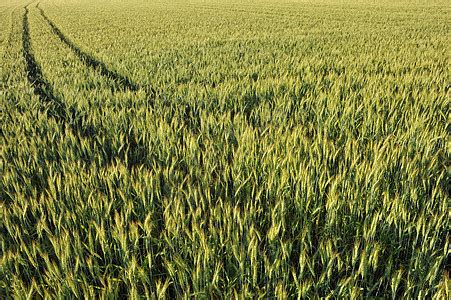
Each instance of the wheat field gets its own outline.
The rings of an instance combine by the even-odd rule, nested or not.
[[[0,194],[0,299],[80,298],[85,299],[318,299],[449,299],[450,140],[449,1],[292,0],[165,0],[157,1],[135,0],[2,0],[0,6],[1,189]]]

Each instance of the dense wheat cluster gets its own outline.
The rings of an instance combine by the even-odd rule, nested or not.
[[[0,200],[0,298],[234,298],[420,298],[449,299],[449,128],[449,1],[377,1],[195,0],[191,1],[99,0],[2,0],[0,6],[1,191]]]

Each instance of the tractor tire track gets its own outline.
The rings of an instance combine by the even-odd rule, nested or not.
[[[132,81],[127,77],[122,75],[115,71],[108,69],[104,62],[98,60],[89,54],[83,51],[64,35],[58,27],[48,18],[43,9],[39,6],[39,2],[36,6],[39,10],[41,15],[49,25],[52,30],[65,45],[69,47],[82,62],[87,66],[91,68],[99,71],[102,76],[112,79],[115,83],[119,90],[124,91],[130,91],[135,92],[139,90],[140,86]],[[152,94],[156,91],[151,90]]]
[[[80,60],[88,67],[99,71],[102,76],[112,79],[114,81],[121,91],[130,91],[135,92],[142,88],[145,91],[146,97],[149,101],[149,105],[153,110],[155,107],[156,90],[152,87],[143,87],[115,71],[109,70],[105,64],[105,63],[84,52],[64,35],[64,34],[45,13],[45,12],[37,3],[36,7],[39,10],[41,15],[49,25],[54,33],[65,45],[71,49]],[[200,119],[199,116],[199,108],[195,107],[188,103],[183,103],[184,108],[182,121],[191,133],[195,135],[199,134]],[[172,109],[171,103],[166,101],[160,102],[164,108],[173,110]],[[170,120],[166,122],[170,125]]]
[[[150,150],[148,145],[131,131],[125,137],[124,146],[121,151],[117,153],[113,153],[113,146],[114,142],[112,138],[106,135],[103,140],[97,138],[97,133],[91,137],[93,142],[99,145],[108,156],[107,165],[113,164],[115,160],[119,160],[126,165],[129,170],[135,167],[152,168],[152,164],[148,161]],[[45,12],[37,4],[36,6],[40,11],[41,16],[45,19],[53,31],[65,45],[69,47],[84,64],[88,67],[100,71],[100,75],[113,79],[120,89],[118,91],[137,91],[141,86],[132,82],[127,78],[115,72],[108,70],[104,63],[83,52],[68,39],[45,14]],[[24,32],[26,36],[24,44],[26,50],[24,55],[28,56],[30,62],[30,69],[35,70],[39,70],[38,74],[30,77],[30,82],[37,82],[35,89],[44,101],[49,98],[55,98],[53,95],[49,96],[41,92],[43,84],[38,81],[36,77],[43,78],[42,74],[37,67],[37,64],[30,52],[30,41],[28,25],[28,18],[24,19]],[[184,124],[189,128],[200,126],[200,122],[198,112],[191,105],[186,104],[183,115]],[[154,272],[154,276],[166,279],[167,273],[162,259],[158,254],[155,259]],[[164,220],[162,205],[156,205],[154,214],[157,220]],[[159,237],[164,231],[163,225],[159,223],[154,230],[154,235]],[[151,246],[155,251],[155,253],[160,253],[163,246],[159,243],[152,242]],[[146,94],[154,99],[155,95],[155,90],[151,87],[145,90]],[[164,178],[161,175],[160,182],[163,192],[167,191]],[[168,102],[162,102],[163,106],[173,108]],[[181,171],[187,175],[187,171],[181,166],[177,166]],[[49,90],[49,84],[43,86],[48,87],[44,90]],[[154,101],[149,104],[154,108]],[[168,120],[164,120],[169,124],[172,123]],[[26,16],[28,13],[28,9],[26,9]]]
[[[130,91],[134,92],[143,89],[149,102],[149,106],[153,109],[155,108],[155,102],[156,92],[153,87],[142,87],[138,84],[131,81],[131,80],[115,71],[109,70],[103,62],[96,59],[90,55],[84,52],[65,36],[62,32],[44,12],[37,2],[36,7],[40,12],[41,15],[48,24],[54,33],[61,41],[65,45],[75,53],[79,60],[89,68],[99,71],[101,76],[112,79],[116,84],[120,88],[112,91]],[[132,133],[127,138],[128,154],[127,165],[132,166],[144,165],[145,156],[144,154],[149,147],[143,144],[141,140]],[[193,135],[198,136],[199,132],[200,124],[199,107],[190,104],[185,102],[182,106],[183,108],[180,115],[182,123]],[[162,101],[161,104],[165,109],[175,112],[173,105],[170,101]],[[171,124],[171,120],[165,120],[166,124]],[[106,149],[111,149],[107,142]]]
[[[86,66],[95,70],[99,70],[102,76],[113,79],[123,92],[128,90],[134,92],[140,89],[139,85],[134,83],[127,78],[114,71],[110,71],[103,62],[97,60],[80,49],[63,34],[59,29],[45,14],[44,10],[40,8],[38,3],[35,7],[39,9],[41,15],[47,22],[53,31],[65,45],[71,49],[76,55]],[[146,167],[146,161],[150,150],[148,146],[131,131],[126,138],[126,148],[130,151],[118,157],[123,161],[126,162],[129,169],[134,166],[141,166]],[[152,242],[150,246],[157,254],[153,271],[153,276],[161,279],[166,280],[167,273],[162,259],[158,254],[162,251],[163,247],[159,242]],[[154,214],[156,219],[162,221],[164,217],[162,205],[156,205]],[[165,230],[160,222],[154,229],[154,235],[160,237]],[[152,98],[155,96],[155,90],[151,88],[145,90],[146,94]],[[160,183],[164,192],[165,181],[161,175]],[[103,145],[105,149],[111,149],[113,143],[107,143],[107,145]],[[191,114],[191,107],[185,109],[185,114]],[[149,105],[154,109],[154,103],[152,100]],[[112,157],[111,162],[116,158]],[[145,248],[143,244],[141,248]]]
[[[117,85],[121,87],[123,91],[129,90],[136,91],[140,88],[138,84],[132,82],[132,81],[116,72],[109,70],[104,63],[85,53],[66,37],[61,31],[46,15],[43,9],[39,7],[39,2],[36,7],[39,9],[41,15],[47,22],[53,31],[65,45],[69,47],[86,66],[95,70],[99,70],[101,75],[113,79]],[[132,132],[128,138],[129,144],[129,149],[135,152],[131,157],[127,158],[128,163],[132,165],[145,165],[145,161],[149,152],[148,146],[143,144],[140,139],[135,136]],[[199,136],[200,121],[199,111],[188,103],[185,103],[182,113],[182,122],[193,135]],[[158,277],[164,281],[167,277],[166,268],[161,256],[157,255],[155,258],[155,263],[152,277]],[[156,92],[151,86],[145,90],[147,98],[151,99],[150,104],[151,108],[154,109],[155,103],[154,104]],[[161,204],[156,206],[154,213],[156,220],[164,220],[164,210]],[[165,230],[161,222],[154,228],[154,235],[160,237]],[[158,242],[152,242],[151,247],[158,255],[163,250],[163,246]],[[173,108],[170,102],[163,101],[162,106],[172,111]],[[163,193],[166,191],[164,178],[160,175],[160,183]],[[188,170],[181,165],[176,167],[187,176]],[[171,124],[171,120],[165,120],[167,124]]]
[[[86,121],[82,114],[73,107],[67,107],[65,103],[55,95],[51,84],[47,82],[38,63],[31,50],[31,41],[28,16],[29,10],[27,4],[22,20],[22,49],[26,67],[27,78],[34,91],[34,94],[38,96],[42,103],[48,105],[46,112],[48,118],[54,119],[62,128],[69,128],[75,135],[90,139],[93,144],[104,150],[105,156],[105,165],[110,165],[117,159],[126,164],[129,169],[135,166],[145,166],[146,153],[149,148],[145,144],[132,133],[126,136],[123,149],[117,152],[114,151],[114,141],[112,137],[108,136],[100,136],[99,130],[94,126]]]
[[[115,160],[119,160],[126,165],[129,170],[135,167],[152,168],[152,164],[149,160],[149,156],[150,150],[148,145],[131,131],[126,135],[123,150],[118,153],[114,153],[114,141],[109,135],[100,140],[98,131],[89,136],[92,142],[98,145],[107,154],[106,165],[114,164]],[[45,81],[41,71],[35,59],[30,51],[30,39],[28,19],[28,8],[25,8],[26,12],[23,25],[24,31],[23,43],[24,47],[24,56],[26,59],[29,72],[29,81],[33,86],[37,95],[45,102],[54,102],[59,109],[54,117],[63,124],[68,119],[65,113],[64,103],[56,98],[53,94],[51,85]],[[46,15],[43,9],[39,7],[39,2],[36,6],[42,16],[51,28],[53,32],[61,41],[65,45],[75,53],[78,58],[82,62],[89,68],[96,70],[103,76],[112,79],[119,88],[113,91],[138,91],[141,87],[126,77],[114,71],[109,70],[104,63],[84,52],[65,36],[61,31]],[[163,101],[159,103],[164,108],[166,108],[173,112],[170,120],[166,119],[165,122],[170,125],[173,117],[180,118],[182,122],[193,135],[199,136],[201,123],[200,120],[200,107],[186,102],[180,105],[179,111],[180,115],[176,116],[174,104],[169,101]],[[158,242],[152,242],[151,246],[157,255],[155,259],[155,264],[153,268],[153,276],[158,277],[164,281],[167,277],[167,271],[162,257],[158,255],[165,247]],[[156,220],[164,220],[163,208],[161,204],[157,204],[154,212]],[[152,98],[150,104],[153,110],[156,92],[151,86],[150,88],[144,89],[148,98]],[[164,226],[160,223],[155,228],[153,234],[159,238],[164,232]],[[160,176],[160,184],[163,193],[169,192],[163,176]],[[187,167],[181,164],[176,166],[186,177],[188,173]],[[204,144],[200,142],[201,150],[205,149]],[[77,126],[74,131],[77,131],[79,127]],[[181,137],[181,143],[183,143],[183,137]]]
[[[38,96],[43,103],[49,105],[47,112],[47,116],[55,120],[59,124],[63,125],[65,127],[77,114],[74,108],[68,110],[65,104],[64,102],[54,95],[53,88],[45,79],[43,75],[40,67],[31,51],[31,41],[28,16],[29,11],[27,6],[23,8],[26,10],[22,18],[22,48],[23,56],[25,60],[27,77],[29,82],[33,88],[34,94]],[[70,126],[73,131],[84,135],[79,129],[80,127],[74,125]]]
[[[87,132],[83,129],[84,120],[80,115],[75,108],[68,109],[65,103],[54,94],[53,87],[45,78],[42,72],[41,68],[32,52],[29,19],[29,10],[28,5],[24,7],[25,12],[22,17],[22,54],[24,58],[28,82],[42,103],[48,105],[47,113],[47,117],[56,121],[57,124],[63,128],[63,135],[66,127],[73,132],[75,136],[83,136],[89,139],[90,142],[105,150],[107,154],[105,162],[108,166],[118,159],[130,169],[135,166],[142,166],[146,168],[145,160],[147,159],[148,147],[132,133],[128,134],[124,142],[127,151],[112,152],[114,141],[110,136],[99,136],[100,132],[93,130],[93,126],[88,125],[91,131]],[[166,279],[166,273],[162,259],[157,255],[154,269],[156,276]],[[163,220],[163,209],[161,205],[155,208],[155,215],[159,220]],[[158,243],[153,243],[151,247],[156,249],[156,253],[161,253],[162,246]],[[159,228],[155,229],[155,235],[160,236],[163,229],[159,224]],[[45,191],[47,185],[42,185],[41,192]],[[86,163],[90,164],[91,160]]]
[[[136,91],[141,88],[139,84],[132,82],[131,80],[115,71],[109,70],[103,62],[98,60],[90,55],[84,52],[65,36],[64,34],[45,13],[45,11],[38,5],[41,3],[37,3],[36,8],[39,10],[41,15],[49,25],[54,33],[63,43],[73,51],[80,60],[88,67],[100,71],[100,75],[113,79],[122,89],[124,91],[128,90],[132,91]],[[178,102],[178,105],[181,109],[179,117],[182,123],[192,135],[199,136],[201,123],[200,118],[200,106],[185,102],[183,104]],[[143,152],[149,147],[145,147],[134,135],[129,138],[131,138],[130,148],[141,149],[140,154],[134,155],[134,159],[128,160],[132,165],[141,165],[139,161],[143,159]],[[144,89],[151,108],[155,109],[155,102],[156,92],[153,87],[149,87]],[[159,103],[168,111],[174,111],[173,103],[169,101],[163,101]],[[250,126],[255,126],[250,121],[249,113],[246,119]],[[166,124],[171,124],[171,120],[175,115],[171,115],[170,120],[165,120]],[[204,144],[200,142],[201,149],[204,149]],[[253,107],[249,108],[251,111]]]

